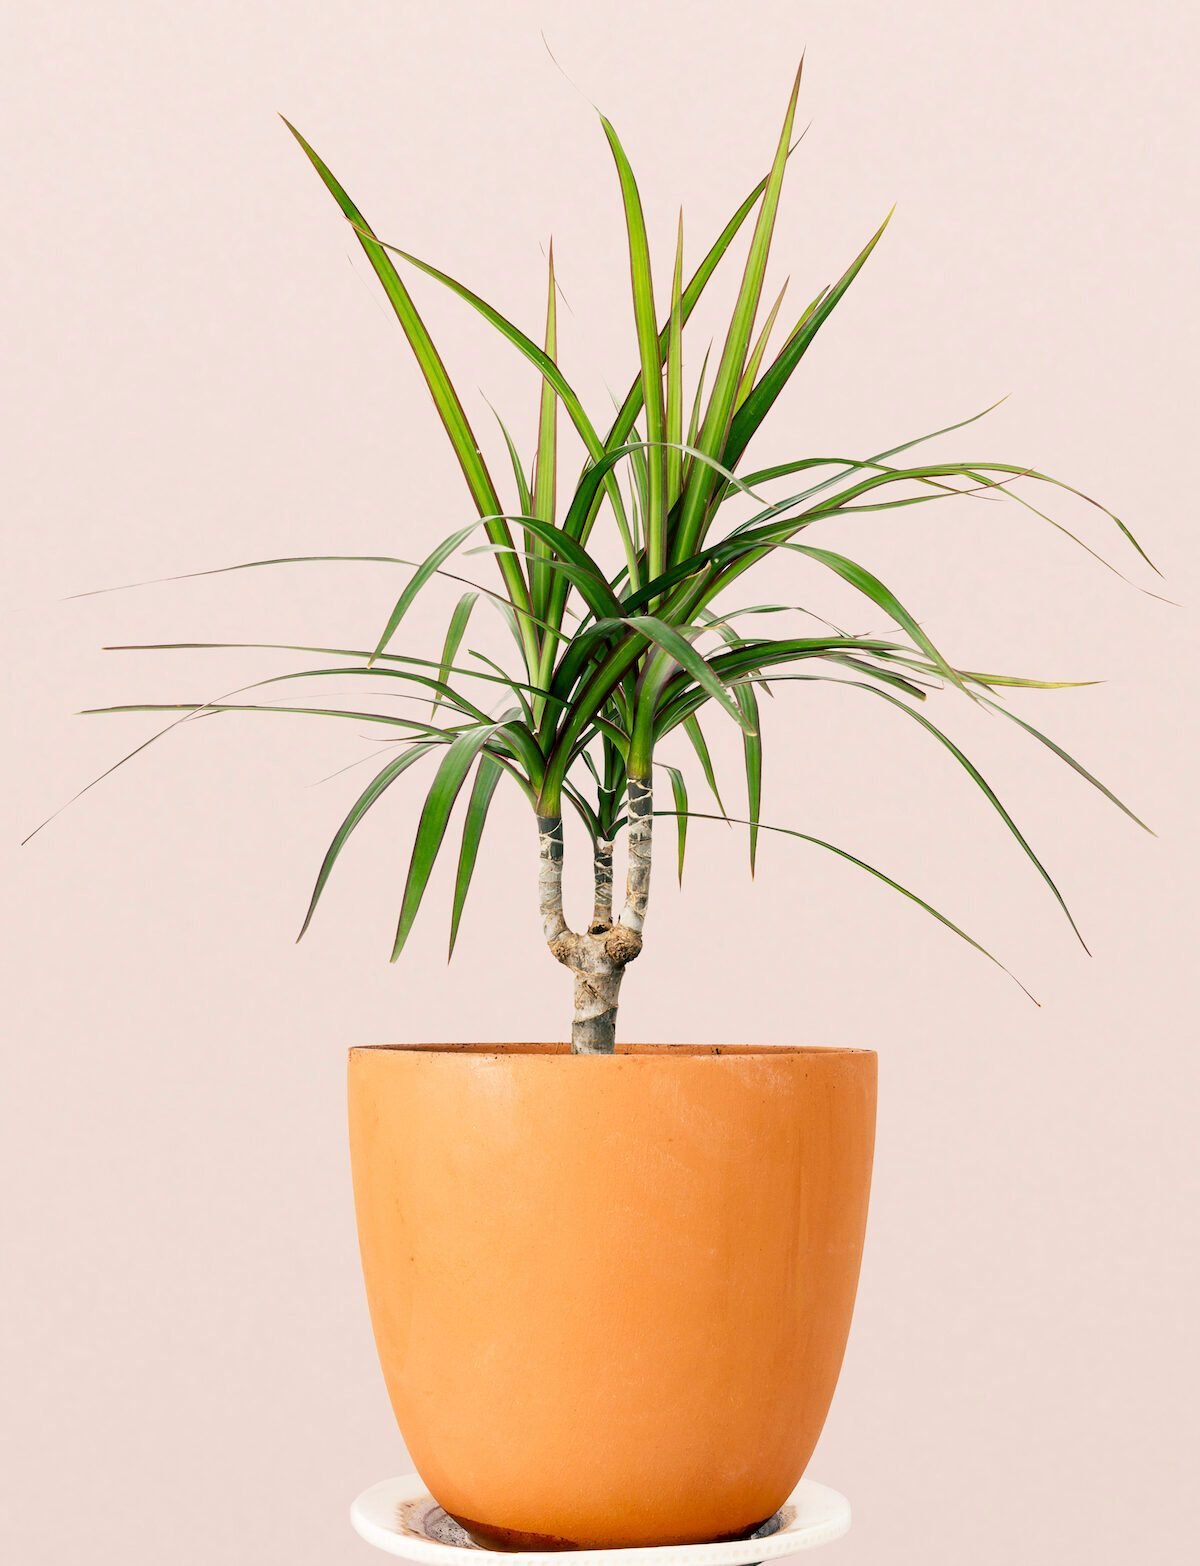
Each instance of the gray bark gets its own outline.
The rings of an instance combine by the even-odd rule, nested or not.
[[[563,909],[562,888],[563,828],[561,816],[551,817],[537,816],[539,840],[539,904],[545,940],[551,944],[567,930]]]
[[[589,933],[597,934],[606,931],[613,923],[613,844],[606,840],[598,840],[595,846],[593,862],[594,872],[594,908]]]
[[[538,817],[539,849],[539,900],[544,937],[554,958],[571,970],[574,980],[574,1008],[571,1038],[572,1053],[605,1054],[614,1052],[619,994],[626,966],[640,954],[649,890],[651,860],[652,792],[649,786],[631,779],[629,790],[629,838],[625,901],[619,921],[613,922],[612,843],[598,842],[594,856],[594,903],[592,920],[585,934],[572,931],[564,915],[562,888],[563,833],[561,817]]]
[[[651,785],[630,777],[628,784],[628,857],[625,905],[621,915],[621,924],[640,936],[645,920],[649,893],[652,853],[653,801]]]

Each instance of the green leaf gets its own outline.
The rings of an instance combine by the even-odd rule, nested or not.
[[[358,797],[335,834],[323,859],[301,928],[296,940],[302,939],[310,925],[318,902],[335,864],[348,838],[371,807],[397,778],[423,756],[435,747],[434,742],[418,742],[397,757],[389,761],[376,775]]]
[[[892,216],[890,211],[881,225],[836,284],[801,319],[779,355],[745,399],[734,416],[721,455],[727,466],[734,467],[823,324],[836,307],[882,236]]]
[[[751,212],[767,188],[769,176],[758,182],[729,220],[682,291],[681,300],[682,324],[686,324],[717,267]],[[642,406],[642,382],[639,374],[635,379],[606,437],[605,448],[610,450],[624,442],[635,423]],[[669,320],[659,334],[660,355],[668,349]]]
[[[583,526],[591,500],[616,464],[646,448],[646,442],[633,440],[605,454],[600,461],[585,469],[563,522],[563,530],[580,541],[586,541],[586,530]],[[724,480],[727,485],[760,504],[765,504],[764,498],[752,490],[728,468],[696,447],[684,447],[693,467],[703,467]],[[681,560],[664,572],[654,582],[639,589],[639,602],[646,602],[665,585],[693,572],[711,556],[701,554]],[[776,507],[769,507],[765,514],[772,515]],[[631,581],[636,578],[636,572],[629,572]]]
[[[319,155],[287,119],[283,120],[355,231],[359,241],[385,291],[416,358],[480,515],[489,518],[487,529],[494,542],[512,543],[507,527],[499,517],[503,509],[461,402],[423,321],[389,257],[362,214]],[[527,591],[516,560],[503,556],[499,564],[513,604],[529,607]],[[530,669],[536,668],[536,641],[529,626],[523,632]]]
[[[502,775],[502,767],[485,753],[479,756],[475,779],[467,806],[455,884],[449,941],[448,958],[452,956],[488,813],[494,793]]]
[[[460,734],[448,747],[428,792],[418,825],[402,902],[391,958],[393,962],[398,959],[410,933],[443,841],[450,815],[460,790],[479,753],[504,724],[498,723],[485,727],[478,727]]]
[[[481,514],[501,511],[499,500],[460,401],[427,330],[405,286],[364,217],[327,166],[299,131],[285,117],[283,122],[295,138],[356,233],[380,281],[408,339]]]
[[[683,217],[681,209],[678,221],[676,250],[672,281],[671,306],[666,364],[667,378],[666,403],[666,439],[668,444],[665,455],[666,469],[666,505],[668,512],[678,498],[681,486],[683,453],[680,448],[683,441],[682,416],[683,380],[682,359],[682,275],[683,253]]]
[[[500,415],[493,409],[499,427],[506,445],[517,493],[519,510],[523,513],[533,512],[533,502],[531,489],[520,457],[510,433]]]
[[[1028,478],[1063,490],[1081,499],[1108,518],[1148,566],[1161,577],[1162,573],[1124,522],[1113,512],[1076,488],[1034,469],[990,463],[981,466],[985,471],[1008,472],[1015,478]],[[1007,498],[1011,499],[1068,537],[1124,581],[1129,582],[1129,578],[1057,520],[1033,505],[1012,488],[1005,490]],[[1174,602],[1139,586],[1138,590],[1159,601],[1178,607]],[[983,477],[973,471],[975,464],[963,468],[964,473],[974,477]]]
[[[290,644],[243,642],[180,642],[176,643],[113,645],[103,650],[110,651],[229,650],[252,650],[283,651],[368,659],[372,656],[368,650],[355,648],[339,648],[308,644]],[[464,676],[490,683],[500,683],[515,691],[521,691],[548,699],[552,695],[548,690],[505,674],[490,675],[466,666],[455,665],[446,670],[450,674]],[[397,663],[441,671],[440,661],[392,653],[382,653],[377,656],[377,663]],[[385,671],[364,665],[363,669],[354,670],[354,674],[379,674]],[[315,671],[299,671],[303,674]]]
[[[787,159],[803,65],[801,60],[790,97],[772,168],[762,200],[742,281],[714,381],[713,390],[698,439],[698,447],[710,457],[719,458],[725,448],[738,387],[741,380],[762,287]],[[702,537],[706,503],[713,486],[712,473],[694,464],[682,500],[672,555],[676,561],[691,554]]]
[[[875,648],[895,645],[866,638],[804,638],[772,641],[744,639],[736,649],[715,655],[709,660],[714,671],[732,692],[741,683],[763,683],[765,669],[800,660],[825,658],[832,652],[847,650],[870,652]],[[684,677],[679,677],[668,689],[657,713],[656,737],[661,738],[707,700],[706,693],[687,686]]]
[[[768,180],[760,180],[728,221],[684,289],[681,298],[682,322],[686,324],[718,265],[766,188]],[[604,442],[606,452],[623,445],[642,407],[642,384],[640,374],[634,380]],[[576,536],[586,542],[598,512],[602,490],[597,484],[587,495],[585,505],[578,518]],[[554,621],[566,595],[565,584],[557,583],[552,588],[549,618]],[[666,350],[669,332],[669,321],[659,334],[660,353]],[[630,569],[630,580],[636,587],[638,571]],[[687,444],[694,448],[696,441],[694,431]],[[702,370],[698,398],[705,378]],[[623,542],[627,541],[627,529],[621,533]],[[685,464],[686,473],[695,464]],[[623,519],[618,515],[618,528]]]
[[[1002,705],[985,696],[980,698],[983,704],[1017,725],[1050,750],[1140,827],[1153,835],[1158,835],[1101,781],[1051,738]],[[1032,683],[1012,681],[1008,683]]]
[[[946,434],[955,432],[984,418],[1007,399],[1002,397],[977,413],[946,426],[910,439],[898,445],[876,453],[868,459],[805,459],[754,472],[745,476],[745,483],[755,486],[773,477],[780,476],[809,467],[839,462],[844,466],[844,470],[804,493],[801,499],[806,499],[859,469],[875,467],[892,457]],[[814,302],[806,316],[819,304],[824,292]]]
[[[927,692],[929,688],[937,689],[941,686],[923,686],[912,679],[898,674],[893,670],[879,667],[854,657],[830,653],[826,655],[828,660],[853,671],[861,676],[865,676],[904,692],[910,698],[923,701],[927,700]]]
[[[550,353],[536,343],[483,298],[448,274],[412,253],[392,244],[376,241],[380,249],[397,256],[424,274],[439,282],[473,308],[532,363],[561,399],[586,448],[593,457],[597,457],[606,449],[579,398]]]
[[[82,709],[80,716],[154,712],[218,713],[229,712],[280,713],[287,715],[325,716],[403,728],[429,734],[431,730],[428,724],[384,714],[354,710],[307,707],[287,707],[267,704],[203,703],[137,703]]]
[[[533,512],[533,503],[532,494],[521,459],[508,429],[497,411],[492,409],[504,439],[512,470],[517,493],[519,511],[526,514]],[[534,541],[532,535],[526,529],[524,539],[527,556],[532,559],[534,553]],[[520,645],[520,638],[518,633],[518,645]],[[538,612],[535,605],[534,612]]]
[[[546,568],[551,570],[562,561],[567,565],[569,578],[579,590],[592,613],[601,616],[622,614],[622,605],[613,592],[602,570],[583,546],[562,529],[537,517],[532,516],[521,519],[524,525],[544,547]]]
[[[562,401],[590,456],[595,460],[607,449],[588,416],[579,398],[550,355],[485,300],[452,277],[420,258],[394,245],[377,242],[382,250],[398,256],[422,272],[438,281],[468,303],[491,324],[537,368]],[[615,481],[606,479],[604,486],[623,536],[628,534],[628,523]],[[553,621],[556,616],[552,607],[549,617]]]
[[[617,133],[608,119],[601,114],[601,122],[617,167],[626,221],[635,322],[642,376],[642,399],[646,417],[648,479],[644,515],[649,575],[659,575],[665,563],[666,508],[665,503],[665,415],[661,358],[647,234],[641,200],[634,174]]]
[[[372,681],[398,681],[419,686],[423,694],[386,692],[412,701],[422,701],[425,693],[430,692],[461,713],[477,721],[487,721],[488,716],[474,703],[447,683],[409,669],[386,668],[357,665],[290,671],[262,679],[241,689],[249,690],[292,681],[335,677],[342,678],[360,678]]]
[[[965,690],[962,679],[944,658],[909,612],[883,583],[863,566],[833,551],[797,544],[788,544],[788,548],[805,555],[824,565],[879,606],[904,630],[929,658],[943,678]]]
[[[352,555],[330,554],[267,558],[138,582],[119,585],[71,596],[86,597],[175,581],[192,580],[209,576],[284,565],[326,563],[377,563],[417,567],[422,563],[411,558],[376,555]],[[520,625],[545,625],[523,607],[514,608],[510,600],[503,595],[454,573],[438,569],[433,574],[470,587],[485,596],[509,614],[516,644],[524,650]],[[516,558],[510,541],[498,544],[493,539],[493,548],[499,553],[506,552]]]
[[[1004,823],[1051,892],[1084,950],[1089,950],[1060,890],[989,784],[976,767],[955,743],[928,718],[885,690],[859,681],[846,682],[875,696],[897,709],[928,732],[949,752],[972,779]]]
[[[409,608],[427,581],[438,569],[466,540],[475,530],[477,524],[472,524],[457,531],[439,543],[430,553],[416,570],[397,601],[369,661],[370,664],[385,651],[392,636]],[[510,536],[507,548],[512,549]]]
[[[691,714],[683,720],[682,727],[693,748],[701,767],[706,782],[722,814],[726,813],[716,780],[714,767],[708,745],[697,716]]]
[[[732,688],[734,697],[747,719],[747,725],[743,731],[743,760],[746,779],[749,826],[749,859],[751,877],[755,874],[759,822],[761,811],[763,755],[760,712],[753,684],[740,684]],[[739,648],[744,645],[743,640],[731,627],[719,621],[706,610],[702,615],[709,628],[715,630],[730,648]]]
[[[543,378],[540,398],[537,453],[532,507],[534,514],[547,523],[553,523],[556,497],[557,394],[549,381]],[[553,245],[552,240],[549,248],[547,309],[544,341],[546,357],[553,362],[557,356],[556,289],[554,272]],[[535,560],[532,576],[534,612],[540,615],[545,615],[548,600],[549,580]],[[545,552],[535,535],[534,551],[535,557]]]
[[[743,734],[743,756],[746,778],[749,824],[749,859],[751,876],[755,874],[762,792],[763,749],[760,733],[760,716],[756,693],[752,684],[734,688],[734,697],[745,714],[747,721]]]
[[[826,679],[874,690],[929,729],[980,789],[1062,904],[1058,891],[986,782],[953,742],[911,710],[946,679],[1018,724],[1131,815],[1127,808],[1054,742],[989,698],[996,687],[1051,684],[959,670],[947,664],[888,588],[855,560],[793,540],[811,524],[989,490],[996,496],[1019,481],[1058,483],[1035,470],[1004,464],[893,464],[912,441],[865,460],[805,457],[738,478],[744,449],[880,237],[876,234],[835,286],[818,294],[775,350],[772,342],[788,325],[765,277],[796,106],[795,90],[771,169],[685,286],[680,218],[666,320],[656,310],[645,216],[633,172],[612,126],[603,121],[622,187],[638,353],[636,380],[603,440],[558,365],[556,264],[548,257],[545,335],[534,342],[485,301],[437,269],[379,240],[313,150],[300,142],[378,275],[452,443],[503,577],[494,593],[439,564],[470,529],[416,561],[376,652],[300,649],[364,667],[322,667],[274,676],[209,703],[177,703],[104,710],[166,711],[186,720],[226,712],[288,712],[374,725],[388,759],[332,843],[308,916],[347,834],[407,761],[439,745],[441,765],[425,800],[399,913],[395,953],[407,940],[460,793],[467,804],[449,933],[453,951],[498,778],[506,772],[538,811],[575,809],[589,833],[611,839],[621,826],[631,778],[648,779],[659,742],[681,723],[726,822],[698,709],[716,699],[742,727],[752,871],[759,831],[762,825],[760,703],[776,679]],[[531,471],[501,422],[517,492],[517,515],[503,509],[462,404],[407,288],[406,262],[462,298],[535,368],[540,378],[536,458]],[[724,586],[778,548],[809,555],[897,621],[894,637],[765,638],[741,635],[746,615],[779,611],[773,604],[716,615]],[[682,332],[709,279],[757,201],[747,262],[712,378],[702,365],[686,443]],[[403,658],[384,649],[418,593],[434,574],[466,584],[428,659]],[[481,593],[494,605],[521,646],[520,680],[480,652],[481,670],[458,667],[470,615]],[[794,472],[804,489],[740,523],[719,510],[727,497]],[[379,713],[294,703],[335,699],[329,681],[371,677]],[[582,474],[562,488],[558,405],[561,401],[588,454]],[[702,786],[685,757],[686,771],[669,767],[682,877],[690,786]],[[316,695],[259,697],[257,685],[324,679]],[[609,516],[599,540],[589,538],[608,495],[626,560],[618,572]],[[477,705],[463,675],[506,689],[502,704],[484,692]],[[424,718],[435,724],[389,716],[400,701]],[[291,559],[368,559],[400,563],[393,557],[310,556]],[[723,638],[714,654],[702,637],[709,628]],[[775,673],[790,664],[816,673]]]
[[[1035,1004],[1039,1004],[1015,975],[989,951],[946,916],[909,889],[860,858],[833,844],[808,834],[793,829],[760,823],[760,830],[787,835],[825,849],[868,873],[919,906],[932,917],[1001,969]],[[735,819],[691,811],[691,819],[731,821]],[[669,816],[675,812],[654,810],[655,815]],[[746,821],[738,822],[733,824],[749,825]]]
[[[705,382],[712,343],[710,342],[703,358],[696,386],[690,418],[686,446],[691,449],[696,449],[702,408]],[[686,484],[693,464],[690,457],[685,457],[681,478],[681,484]]]
[[[1049,485],[1082,498],[1109,518],[1157,574],[1162,575],[1120,518],[1078,490],[1032,468],[994,462],[941,464],[905,469],[891,468],[875,460],[849,464],[853,469],[873,468],[881,470],[840,492],[833,500],[802,514],[805,523],[825,517],[920,503],[925,498],[942,498],[993,490],[1053,527],[1115,575],[1149,597],[1170,604],[1174,602],[1135,583],[1063,523],[1031,503],[1013,487],[1017,479],[1027,479]],[[911,481],[928,484],[942,491],[942,495],[895,501],[881,507],[847,505],[847,501],[881,486]],[[789,508],[844,477],[844,473],[774,505],[772,512]],[[970,479],[975,488],[966,491],[938,481],[942,478]],[[810,460],[774,468],[775,475],[815,464]],[[761,519],[752,518],[745,526],[749,526]],[[819,459],[823,462],[842,459]]]
[[[480,596],[475,592],[470,592],[461,596],[452,614],[445,637],[437,677],[443,684],[447,682],[464,635],[474,606]],[[432,717],[443,698],[439,692],[434,698],[431,709]],[[377,648],[376,656],[380,655]]]
[[[749,728],[749,720],[736,699],[727,689],[710,664],[677,629],[654,616],[640,615],[626,618],[625,623],[659,648],[693,678],[701,688],[723,708],[744,731]]]
[[[675,807],[677,826],[677,867],[678,883],[682,887],[686,847],[688,816],[688,797],[685,779],[681,771],[675,767],[663,766],[670,780]]]
[[[786,279],[749,354],[738,388],[734,406],[736,412],[752,389],[768,342],[788,287]]]

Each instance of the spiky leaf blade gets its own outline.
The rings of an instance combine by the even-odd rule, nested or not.
[[[765,188],[741,284],[698,439],[699,449],[716,459],[726,446],[738,386],[741,379],[761,293],[788,154],[803,66],[803,60],[795,78],[772,168]],[[706,504],[714,482],[711,471],[694,463],[682,501],[678,528],[672,551],[674,559],[690,556],[702,536]]]
[[[448,959],[453,953],[492,798],[503,773],[500,763],[483,753],[479,759],[465,817],[454,891],[449,940]]]
[[[636,332],[641,370],[642,396],[649,449],[645,454],[647,474],[644,520],[649,576],[658,575],[665,562],[666,507],[665,502],[665,412],[660,344],[647,232],[640,194],[629,159],[611,122],[602,115],[601,122],[616,164],[625,216]]]
[[[336,832],[322,861],[297,940],[302,939],[310,925],[318,903],[334,866],[349,837],[370,809],[393,782],[418,760],[435,748],[434,742],[419,742],[386,764],[373,778],[357,798]]]
[[[503,724],[476,727],[459,735],[448,747],[430,787],[418,823],[391,956],[393,962],[398,959],[410,934],[444,838],[450,815],[459,793],[479,753]]]

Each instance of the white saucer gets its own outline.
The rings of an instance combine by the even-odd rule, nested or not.
[[[743,1566],[784,1557],[837,1540],[848,1531],[852,1517],[848,1501],[839,1492],[805,1478],[760,1535],[732,1542],[632,1548],[559,1551],[492,1551],[475,1544],[433,1499],[416,1473],[380,1482],[364,1491],[351,1505],[351,1523],[363,1540],[385,1552],[425,1566],[480,1566],[480,1556],[490,1554],[511,1566],[546,1566],[551,1559],[564,1558],[573,1566]]]

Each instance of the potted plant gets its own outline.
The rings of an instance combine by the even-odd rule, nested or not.
[[[970,497],[1007,497],[1034,510],[1027,491],[1071,488],[1020,463],[927,460],[910,455],[929,435],[856,460],[805,455],[747,472],[750,441],[880,239],[886,220],[834,284],[821,290],[772,346],[783,295],[765,308],[764,276],[793,133],[798,74],[770,166],[689,275],[681,226],[668,287],[653,276],[639,188],[615,129],[601,121],[616,166],[628,247],[639,371],[607,429],[593,422],[558,364],[554,264],[550,255],[545,333],[537,343],[466,286],[378,237],[312,146],[291,130],[352,228],[410,345],[465,477],[474,513],[414,565],[388,619],[355,650],[291,646],[322,661],[259,683],[353,677],[424,702],[405,710],[288,705],[268,695],[172,705],[173,724],[224,711],[292,712],[382,725],[388,757],[338,826],[317,876],[302,933],[349,838],[402,774],[429,769],[391,955],[401,955],[460,801],[465,799],[454,882],[452,951],[496,789],[516,787],[529,803],[531,908],[535,852],[542,938],[574,984],[569,1044],[399,1045],[350,1051],[350,1139],[363,1264],[380,1357],[399,1423],[420,1474],[444,1508],[485,1543],[553,1548],[686,1543],[746,1535],[776,1511],[803,1472],[829,1407],[846,1342],[864,1234],[874,1131],[876,1055],[803,1046],[640,1046],[617,1041],[618,1003],[627,968],[643,951],[659,817],[675,823],[670,853],[681,872],[692,819],[735,820],[747,827],[752,867],[760,832],[783,832],[830,850],[917,902],[959,938],[978,943],[914,893],[840,848],[760,818],[760,696],[789,681],[836,680],[893,705],[948,751],[1000,817],[1065,914],[1066,904],[1035,852],[972,761],[923,711],[935,693],[955,693],[1014,723],[1129,813],[1081,764],[1003,703],[1004,688],[1066,685],[958,668],[877,575],[827,542],[844,518]],[[506,502],[406,282],[414,272],[438,281],[486,319],[541,375],[536,456],[529,467],[501,426],[513,477]],[[786,561],[854,588],[891,628],[860,636],[816,620],[769,635],[785,604],[743,604],[736,591],[753,567]],[[454,555],[490,554],[497,576],[456,599],[441,648],[421,657],[396,647],[407,611],[428,583],[464,580]],[[748,225],[749,247],[724,340],[711,362],[684,359],[685,327],[723,257]],[[740,729],[747,808],[731,816],[721,802],[701,712]],[[595,899],[587,922],[568,916],[563,897],[564,815],[573,815],[591,843]],[[469,649],[473,615],[498,610],[513,644],[507,664]],[[694,781],[662,758],[667,740],[686,747],[715,805],[692,809]],[[581,471],[565,483],[557,448],[563,412],[587,454]],[[624,836],[624,895],[614,897],[614,845]],[[736,934],[718,931],[722,952],[736,954]],[[1103,512],[1141,556],[1125,524]]]

